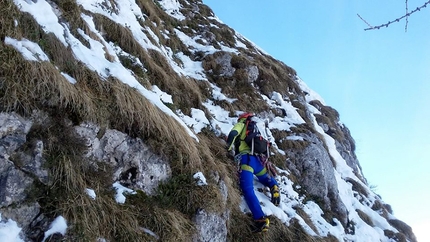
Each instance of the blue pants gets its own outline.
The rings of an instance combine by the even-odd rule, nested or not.
[[[260,205],[258,200],[255,194],[253,185],[254,173],[260,182],[265,186],[270,188],[277,184],[276,180],[268,174],[266,169],[260,162],[258,157],[251,155],[245,154],[241,156],[241,161],[240,165],[241,169],[240,176],[240,185],[246,202],[253,215],[253,219],[259,219],[265,216]]]

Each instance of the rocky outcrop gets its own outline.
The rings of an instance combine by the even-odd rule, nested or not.
[[[231,63],[232,57],[230,53],[226,53],[226,52],[224,53],[215,59],[216,63],[218,64],[219,72],[219,76],[230,77],[232,77],[234,74],[236,69],[233,67],[232,67]]]
[[[301,135],[308,144],[304,149],[299,152],[295,151],[287,150],[288,157],[291,157],[287,161],[287,165],[290,169],[299,179],[299,184],[302,184],[305,194],[320,205],[324,210],[333,212],[333,217],[336,217],[345,227],[348,221],[347,210],[340,198],[334,173],[333,163],[323,143],[318,136],[312,133],[302,134]],[[326,219],[331,220],[331,218]]]
[[[26,137],[32,125],[41,120],[46,120],[50,117],[40,118],[41,113],[30,119],[26,119],[14,113],[0,113],[0,163],[0,212],[3,220],[11,219],[15,221],[22,227],[28,238],[35,238],[41,235],[34,231],[35,227],[48,227],[48,221],[40,212],[40,204],[27,198],[35,180],[48,185],[48,172],[44,167],[43,140],[36,140],[32,149],[20,149],[20,147],[25,146],[27,141]],[[141,139],[131,137],[119,131],[110,129],[106,129],[99,140],[98,136],[101,132],[99,127],[90,123],[85,123],[75,127],[76,132],[87,141],[88,152],[83,154],[91,165],[96,166],[101,163],[108,164],[113,170],[112,184],[117,181],[130,188],[144,191],[148,194],[153,194],[159,183],[170,177],[171,170],[167,160],[162,158],[150,151],[149,147],[145,145]]]
[[[220,215],[213,213],[209,213],[204,210],[200,210],[195,214],[194,222],[196,225],[197,232],[193,238],[193,242],[204,241],[227,241],[227,230],[226,221],[228,220],[228,216],[227,212]]]
[[[17,222],[23,229],[23,233],[28,233],[27,237],[32,238],[36,232],[30,228],[31,226],[39,216],[40,212],[40,205],[36,202],[26,200],[35,179],[46,180],[46,171],[41,168],[41,156],[42,150],[40,146],[35,146],[33,156],[26,153],[17,153],[17,150],[27,142],[26,136],[32,126],[32,121],[23,118],[15,113],[0,113],[0,206],[0,212],[2,221],[6,221],[10,219]],[[25,157],[24,162],[18,162],[17,156]]]
[[[25,166],[22,164],[15,164],[10,158],[14,155],[16,150],[26,142],[26,136],[31,126],[31,121],[25,119],[14,113],[8,114],[4,113],[0,113],[0,188],[0,207],[4,207],[23,202],[26,197],[25,191],[30,187],[33,182],[33,178],[27,175],[20,167]]]
[[[113,181],[118,181],[130,188],[144,191],[148,194],[153,194],[159,183],[168,179],[171,175],[171,170],[167,160],[153,153],[148,146],[144,144],[142,140],[138,138],[133,138],[123,133],[116,130],[110,129],[106,129],[99,140],[98,136],[102,132],[97,125],[89,123],[84,123],[75,128],[77,133],[87,141],[88,151],[86,155],[89,159],[97,161],[95,165],[99,162],[103,162],[113,168]]]

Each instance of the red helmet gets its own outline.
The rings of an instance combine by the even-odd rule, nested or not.
[[[246,112],[244,113],[239,116],[237,121],[240,121],[241,119],[245,119],[249,117],[253,117],[255,115],[252,113]]]

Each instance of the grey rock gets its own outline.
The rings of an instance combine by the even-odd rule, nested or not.
[[[226,223],[228,215],[228,211],[220,215],[212,213],[208,213],[208,212],[204,210],[199,210],[194,219],[196,225],[197,233],[193,237],[193,242],[210,242],[227,241],[227,228]]]
[[[11,207],[13,206],[2,208],[0,210],[0,214],[1,212],[2,219],[12,219],[24,229],[26,229],[30,226],[31,222],[35,219],[40,212],[40,206],[38,203],[34,202],[33,203],[27,204],[22,204],[15,206]]]
[[[31,127],[31,121],[23,119],[23,118],[15,113],[6,113],[2,112],[4,113],[0,113],[0,138],[2,138],[8,135],[16,133],[23,134],[27,134]]]
[[[44,159],[43,154],[44,146],[42,141],[38,140],[39,141],[35,141],[35,146],[31,153],[21,152],[16,153],[15,156],[18,159],[20,164],[21,164],[20,169],[28,174],[32,174],[34,178],[35,177],[41,182],[47,185],[51,183],[48,178],[48,171],[43,166],[46,160]]]
[[[0,159],[0,204],[0,208],[3,207],[8,206],[15,203],[19,203],[25,200],[26,196],[25,190],[29,188],[33,184],[33,179],[29,177],[23,172],[15,168],[11,162],[4,159]]]
[[[86,139],[89,150],[86,156],[92,158],[98,162],[103,162],[108,164],[113,167],[114,171],[113,181],[119,181],[130,188],[142,190],[148,194],[153,194],[161,181],[168,179],[171,175],[171,170],[168,161],[153,153],[148,146],[144,144],[142,140],[138,138],[133,138],[119,131],[108,128],[100,139],[96,138],[100,128],[93,124],[85,123],[76,128],[79,135]]]
[[[259,73],[258,67],[256,66],[249,66],[245,68],[247,69],[246,70],[248,75],[248,82],[253,83],[251,82],[255,82],[258,79]]]
[[[14,113],[0,113],[0,157],[7,158],[9,157],[11,153],[15,151],[15,150],[26,142],[26,135],[29,131],[32,125],[31,121],[24,119],[18,115]]]
[[[231,66],[231,62],[232,56],[231,57],[230,53],[223,53],[222,55],[215,59],[216,62],[219,66],[220,64],[220,71],[219,75],[222,76],[228,77],[232,77],[235,72],[236,69]]]
[[[307,195],[313,197],[313,200],[319,200],[323,202],[319,204],[325,210],[334,212],[337,219],[345,226],[347,222],[347,210],[340,198],[339,195],[336,179],[334,173],[334,167],[330,157],[321,140],[314,134],[301,134],[310,144],[300,152],[296,152],[286,151],[294,159],[286,161],[288,162],[292,172],[296,173],[300,180],[300,184],[305,188]]]

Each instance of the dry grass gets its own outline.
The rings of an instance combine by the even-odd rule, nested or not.
[[[92,241],[99,237],[114,241],[150,241],[155,239],[142,231],[142,226],[153,231],[164,241],[185,241],[191,236],[194,229],[191,222],[192,208],[185,214],[179,211],[187,210],[186,206],[204,207],[214,201],[220,195],[212,193],[219,190],[211,186],[207,188],[197,187],[190,178],[187,184],[194,184],[194,187],[186,186],[173,190],[175,194],[168,194],[171,200],[186,196],[182,207],[178,207],[174,210],[164,207],[165,203],[160,203],[159,196],[155,196],[152,201],[132,194],[125,205],[118,205],[113,198],[111,175],[108,168],[104,168],[99,171],[93,170],[95,168],[89,166],[89,162],[81,157],[84,152],[84,142],[74,133],[73,128],[60,113],[57,117],[45,119],[43,125],[35,124],[29,134],[29,142],[36,140],[43,140],[46,150],[52,186],[48,187],[43,185],[39,187],[38,201],[49,216],[54,217],[58,215],[64,216],[70,226],[70,231],[66,238],[75,241]],[[98,197],[94,201],[83,193],[87,187],[94,188]],[[211,199],[200,199],[205,196]]]
[[[81,13],[80,5],[79,7],[75,0],[53,0],[62,11],[63,15],[61,16],[64,18],[70,23],[74,24],[76,20],[77,21],[81,21],[80,15]]]
[[[4,40],[6,36],[17,38],[21,38],[22,37],[22,33],[21,28],[17,28],[15,27],[16,21],[15,23],[16,20],[21,21],[20,17],[23,16],[27,15],[28,17],[28,14],[23,14],[21,13],[13,2],[14,1],[2,0],[0,2],[0,45],[3,45]],[[36,30],[41,29],[37,26],[29,26],[32,27],[37,27]]]
[[[267,242],[272,241],[295,242],[299,241],[302,242],[339,242],[331,236],[325,237],[313,237],[307,234],[299,224],[296,220],[293,219],[288,227],[284,225],[281,221],[274,217],[270,217],[270,230],[266,233],[259,233],[261,234],[252,233],[252,221],[251,217],[242,214],[233,217],[230,221],[231,223],[228,235],[228,241],[252,241]]]
[[[318,230],[312,221],[310,216],[301,208],[299,207],[297,207],[295,208],[297,213],[305,222],[316,234],[318,234]]]
[[[290,92],[301,93],[300,89],[297,84],[293,80],[293,78],[296,74],[295,70],[281,62],[276,60],[269,56],[261,55],[255,56],[255,63],[259,68],[259,76],[256,84],[259,88],[262,93],[268,96],[274,91],[280,92],[281,94],[286,95]]]
[[[327,125],[328,125],[329,129],[326,133],[335,139],[339,141],[345,140],[345,136],[343,132],[338,125],[339,119],[339,114],[336,110],[331,107],[323,105],[320,101],[316,100],[314,100],[309,103],[315,107],[321,112],[321,116],[320,114],[315,114],[316,119],[318,123],[323,123]]]
[[[161,25],[162,19],[164,19],[168,18],[166,13],[152,1],[138,0],[136,2],[141,9],[144,14],[149,18],[149,20],[157,24],[157,25]]]
[[[222,88],[222,92],[228,97],[237,99],[237,101],[230,105],[233,110],[245,110],[256,113],[263,112],[269,110],[269,107],[265,101],[261,99],[260,94],[256,90],[252,83],[249,83],[248,77],[248,73],[244,68],[246,66],[239,64],[244,57],[233,55],[229,64],[236,67],[232,77],[224,76],[225,73],[221,73],[222,67],[228,63],[218,64],[219,60],[218,59],[224,55],[230,55],[230,53],[221,52],[221,51],[204,57],[202,65],[207,72],[209,79],[217,85]],[[252,106],[248,104],[252,102]]]
[[[399,231],[400,232],[395,235],[396,241],[402,241],[406,242],[407,240],[415,242],[417,241],[415,236],[413,233],[412,229],[409,225],[402,221],[397,219],[389,219],[388,221],[390,224],[391,225]]]
[[[71,230],[68,236],[71,240],[77,241],[94,240],[98,238],[104,238],[111,241],[149,241],[150,237],[141,230],[135,212],[130,209],[115,202],[113,198],[114,194],[98,187],[94,187],[97,195],[95,201],[83,192],[88,187],[93,187],[101,184],[92,184],[88,186],[82,167],[76,160],[72,161],[65,157],[58,159],[56,165],[52,171],[54,182],[54,186],[49,189],[61,196],[59,201],[57,201],[57,214],[63,215],[71,226]]]
[[[367,214],[361,210],[357,209],[356,210],[356,211],[361,219],[370,226],[373,227],[374,225],[372,218]]]
[[[190,107],[200,107],[203,98],[201,95],[199,84],[195,80],[178,76],[177,74],[166,60],[166,57],[159,52],[151,49],[146,50],[136,41],[130,30],[124,28],[116,23],[105,17],[100,15],[95,15],[95,22],[98,28],[103,28],[106,32],[107,39],[118,44],[125,51],[137,57],[145,66],[147,70],[146,74],[143,78],[148,79],[152,84],[157,86],[172,96],[174,100],[175,105],[186,113],[189,111]],[[183,45],[181,41],[176,38],[170,38],[168,44],[173,45],[172,49],[186,49]],[[144,85],[147,83],[140,83]]]
[[[280,130],[273,130],[272,133],[277,143],[278,148],[285,151],[288,150],[302,151],[303,150],[309,145],[309,141],[299,140],[291,140],[284,138],[291,135],[291,132]],[[298,134],[296,133],[294,132],[294,134]],[[310,131],[305,131],[308,132]]]
[[[212,27],[210,31],[214,34],[217,41],[217,42],[222,43],[227,46],[231,47],[235,47],[236,43],[234,36],[235,31],[227,26],[228,25],[219,24],[217,25],[221,27],[220,28],[216,28]]]
[[[237,169],[233,161],[226,157],[223,141],[211,132],[208,132],[204,135],[200,134],[199,137],[200,141],[199,150],[201,158],[205,165],[204,168],[204,173],[209,175],[211,182],[217,186],[212,188],[219,193],[220,185],[221,180],[226,187],[228,192],[228,195],[226,199],[226,203],[223,202],[223,197],[219,195],[215,197],[211,197],[210,201],[214,204],[210,204],[205,208],[209,211],[214,210],[212,211],[220,212],[232,207],[238,207],[242,199],[240,195],[240,191],[237,179]]]
[[[94,73],[77,63],[75,67],[69,69],[78,81],[75,85],[70,84],[58,71],[54,66],[47,62],[42,63],[25,61],[20,54],[10,47],[1,45],[0,57],[8,62],[2,62],[0,71],[1,75],[1,94],[0,103],[2,111],[16,111],[25,115],[30,115],[34,109],[46,110],[50,113],[61,114],[59,118],[67,118],[74,119],[78,122],[82,120],[97,120],[117,129],[130,132],[135,131],[133,135],[150,139],[156,150],[172,158],[172,164],[178,172],[201,167],[201,162],[195,142],[188,134],[180,124],[162,112],[135,90],[116,80],[103,81]],[[119,241],[147,241],[151,238],[140,231],[138,221],[134,217],[135,213],[115,203],[110,193],[97,190],[98,198],[95,202],[83,194],[88,177],[82,172],[82,163],[77,161],[75,156],[71,156],[72,152],[80,153],[75,149],[64,153],[58,153],[62,148],[55,145],[61,144],[65,146],[63,132],[42,135],[47,148],[57,160],[51,173],[55,185],[50,190],[58,193],[52,196],[56,201],[41,201],[42,206],[49,213],[64,215],[71,225],[74,240],[92,240],[98,237]],[[160,213],[158,219],[166,222],[165,226],[169,226],[169,230],[164,229],[164,237],[175,237],[186,231],[179,227],[190,222],[180,217],[174,211],[169,213]],[[65,131],[64,127],[57,127],[61,131]],[[192,197],[196,201],[200,201],[199,197]],[[183,238],[189,238],[187,233]],[[42,199],[51,199],[47,197]]]
[[[98,238],[103,238],[113,241],[149,241],[149,236],[141,231],[135,212],[127,207],[114,202],[114,196],[111,185],[111,179],[112,175],[109,168],[103,167],[101,171],[89,166],[90,162],[82,157],[86,149],[85,142],[76,134],[72,125],[64,117],[61,112],[48,116],[41,115],[30,130],[27,143],[24,147],[30,146],[37,140],[42,140],[44,144],[45,167],[49,170],[49,183],[45,184],[37,182],[29,199],[35,199],[41,206],[45,216],[52,218],[61,215],[68,221],[69,229],[65,239],[72,241],[94,241]],[[94,188],[98,197],[94,200],[84,193],[86,188]]]
[[[160,143],[170,144],[171,149],[161,153],[175,155],[176,159],[172,160],[175,167],[182,167],[186,169],[193,167],[200,167],[200,160],[198,152],[194,141],[179,123],[162,112],[134,89],[116,80],[112,80],[106,83],[102,81],[93,73],[81,68],[74,68],[75,77],[79,83],[75,85],[70,84],[58,71],[54,66],[47,62],[29,62],[24,60],[20,54],[10,47],[6,46],[0,50],[0,57],[8,61],[1,64],[0,72],[4,77],[0,91],[3,95],[0,99],[0,106],[2,111],[16,111],[29,115],[33,109],[53,109],[66,110],[69,115],[77,116],[79,120],[96,120],[100,121],[106,118],[106,112],[109,113],[110,125],[124,131],[136,131],[135,136],[152,137],[155,141],[156,148],[166,147]]]
[[[179,241],[184,242],[189,241],[195,231],[194,227],[190,220],[181,213],[177,211],[169,209],[159,208],[155,206],[148,209],[144,209],[139,213],[141,216],[141,222],[145,227],[150,229],[159,237],[159,241]]]
[[[387,204],[385,204],[380,200],[375,200],[375,201],[371,208],[372,208],[372,210],[376,211],[384,218],[388,220],[393,211],[391,210],[391,206]]]
[[[178,207],[174,210],[164,207],[156,195],[154,202],[131,196],[126,205],[119,205],[113,200],[113,196],[109,172],[95,171],[88,165],[89,161],[83,160],[81,156],[84,152],[84,143],[73,131],[73,126],[69,126],[62,115],[58,114],[55,119],[49,118],[42,124],[35,124],[29,134],[29,142],[36,140],[43,140],[46,150],[52,183],[51,187],[40,186],[38,201],[49,216],[63,215],[66,219],[71,228],[67,238],[74,241],[83,241],[94,240],[100,237],[113,241],[150,241],[155,239],[142,232],[142,226],[155,232],[164,241],[173,241],[173,237],[180,241],[187,241],[193,230],[191,222],[191,216],[196,207],[204,207],[209,209],[218,210],[217,206],[211,208],[212,201],[221,201],[219,191],[212,185],[205,188],[196,186],[194,181],[189,179],[188,184],[194,184],[194,187],[185,186],[180,189],[174,190],[175,194],[168,194],[171,200],[186,195],[185,204],[182,200],[183,207]],[[88,186],[96,190],[97,197],[95,201],[91,199],[83,193]],[[188,215],[180,212],[191,204],[195,208],[189,207]],[[149,207],[151,211],[136,209]],[[153,215],[149,218],[144,216],[148,214]],[[210,199],[200,199],[205,196]]]
[[[352,190],[357,192],[365,197],[367,197],[369,195],[368,190],[364,187],[358,182],[352,179],[347,178],[346,181],[347,182],[351,183],[352,185]]]
[[[24,60],[22,56],[10,47],[0,48],[0,58],[8,61],[1,64],[0,69],[0,74],[3,78],[0,91],[1,95],[0,102],[1,111],[18,111],[25,114],[30,114],[33,109],[40,109],[57,107],[58,108],[89,115],[95,111],[89,96],[84,93],[79,92],[76,87],[66,80],[58,71],[54,66],[47,62],[29,62]]]
[[[111,117],[111,125],[134,136],[141,137],[151,145],[153,149],[170,158],[173,171],[180,172],[189,171],[201,168],[202,166],[198,150],[196,146],[196,142],[178,122],[163,112],[144,97],[136,90],[121,82],[116,80],[112,80],[109,96],[112,98],[111,111],[115,117]],[[121,116],[121,119],[116,118]]]
[[[98,14],[94,14],[93,19],[95,24],[99,31],[103,30],[105,34],[104,38],[108,41],[111,41],[119,45],[122,49],[128,53],[138,57],[145,55],[145,52],[140,45],[133,36],[132,32],[128,29],[102,15]]]

